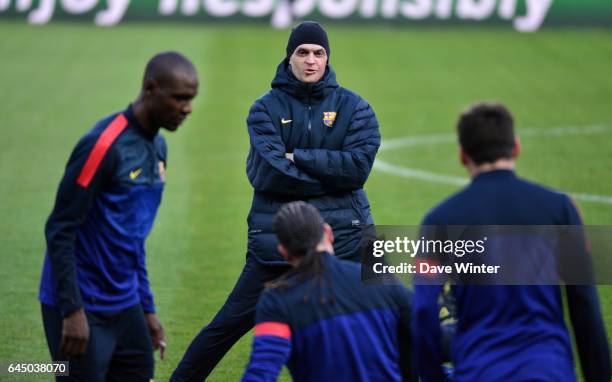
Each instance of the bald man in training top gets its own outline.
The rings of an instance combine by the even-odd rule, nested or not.
[[[45,227],[47,245],[39,294],[46,337],[52,359],[56,361],[69,361],[69,377],[57,377],[57,381],[151,381],[154,369],[153,349],[159,349],[162,360],[166,344],[164,330],[157,316],[153,297],[149,284],[145,262],[145,240],[151,230],[161,198],[165,182],[167,155],[165,139],[158,131],[162,128],[175,132],[192,110],[192,101],[197,94],[198,84],[197,72],[192,62],[178,52],[164,52],[154,56],[147,64],[139,97],[124,110],[102,119],[79,140],[70,157],[58,189],[54,207]]]

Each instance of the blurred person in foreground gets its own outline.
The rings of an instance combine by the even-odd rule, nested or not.
[[[287,364],[294,381],[416,381],[416,371],[412,362],[410,332],[410,312],[411,296],[406,288],[400,284],[394,285],[365,285],[361,280],[360,264],[337,259],[334,255],[332,229],[323,220],[316,208],[304,202],[293,202],[282,206],[274,220],[274,228],[279,241],[278,250],[291,266],[291,271],[279,279],[269,283],[258,304],[251,357],[242,381],[275,381],[283,365]]]
[[[326,221],[331,225],[336,239],[334,247],[337,257],[359,261],[363,242],[363,229],[373,225],[369,202],[363,187],[370,173],[380,142],[379,126],[373,110],[365,100],[356,94],[338,85],[333,68],[329,65],[330,47],[326,32],[320,24],[313,22],[302,22],[292,30],[286,48],[286,56],[278,66],[269,91],[254,102],[247,118],[250,147],[246,165],[247,175],[254,190],[252,205],[248,217],[248,242],[246,262],[240,277],[222,308],[208,325],[195,337],[172,376],[172,381],[200,381],[206,378],[221,359],[238,340],[253,327],[257,302],[266,282],[273,280],[290,268],[277,249],[277,241],[272,228],[273,217],[283,203],[296,200],[304,200],[318,208]]]
[[[47,246],[39,294],[46,337],[53,360],[68,360],[70,377],[65,380],[82,381],[148,381],[153,378],[154,366],[153,349],[159,349],[162,360],[166,346],[164,330],[157,316],[152,293],[150,289],[145,262],[145,241],[153,224],[164,188],[167,157],[165,138],[158,132],[162,128],[174,132],[192,111],[192,100],[197,95],[198,79],[195,66],[178,52],[164,52],[153,57],[146,66],[140,94],[126,109],[102,119],[79,140],[70,157],[58,190],[54,207],[45,227]]]
[[[451,289],[456,303],[457,325],[451,348],[455,381],[576,381],[570,336],[565,325],[561,289],[558,284],[534,285],[453,285]],[[460,116],[457,129],[460,146],[460,159],[472,178],[469,185],[440,204],[427,214],[423,222],[423,227],[508,225],[517,226],[582,226],[582,221],[576,206],[567,195],[519,178],[514,171],[514,162],[520,151],[519,141],[514,132],[513,118],[505,106],[495,103],[476,103]],[[596,287],[592,285],[565,285],[568,308],[584,376],[587,381],[610,382],[610,357],[606,333],[602,320]],[[443,381],[440,331],[437,300],[442,289],[442,285],[425,285],[424,278],[415,277],[414,314],[413,333],[420,377],[426,381]],[[550,243],[545,238],[534,236],[528,232],[521,237],[509,237],[510,245],[520,240],[528,245],[525,252],[513,253],[515,262],[529,264],[523,257],[538,254],[555,253],[556,248],[538,245]],[[575,256],[588,256],[582,240],[579,249]],[[519,264],[518,269],[533,271]],[[485,258],[493,253],[484,253]]]

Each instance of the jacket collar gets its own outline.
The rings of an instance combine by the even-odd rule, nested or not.
[[[514,170],[508,169],[496,169],[498,170],[493,170],[480,173],[473,178],[472,183],[476,183],[483,182],[490,180],[496,181],[502,179],[509,179],[516,178],[516,174]]]
[[[323,77],[319,82],[312,84],[304,83],[298,80],[293,74],[285,58],[278,66],[275,77],[272,81],[271,85],[273,89],[278,89],[292,96],[300,101],[308,104],[321,102],[327,95],[339,87],[336,79],[335,72],[332,67],[328,64]]]

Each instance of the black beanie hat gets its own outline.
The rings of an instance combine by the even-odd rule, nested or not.
[[[287,59],[291,56],[299,45],[306,44],[316,44],[324,47],[328,57],[330,54],[329,44],[327,34],[323,28],[319,23],[311,21],[304,21],[293,28],[286,47],[286,55]]]

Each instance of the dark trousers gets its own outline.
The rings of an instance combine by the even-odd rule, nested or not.
[[[285,272],[289,270],[289,266],[277,265],[265,265],[257,262],[253,257],[249,256],[238,280],[223,306],[214,318],[193,340],[173,374],[170,381],[174,382],[201,381],[207,377],[218,363],[236,342],[254,326],[256,305],[263,290],[265,283],[279,277]]]
[[[69,361],[69,377],[56,377],[56,381],[109,382],[121,381],[148,382],[153,378],[154,362],[152,344],[142,307],[138,304],[117,312],[86,312],[88,322],[90,330],[90,337],[85,354],[77,358],[67,359],[58,353],[61,340],[63,319],[58,308],[42,304],[42,314],[45,333],[52,359],[56,361]]]

